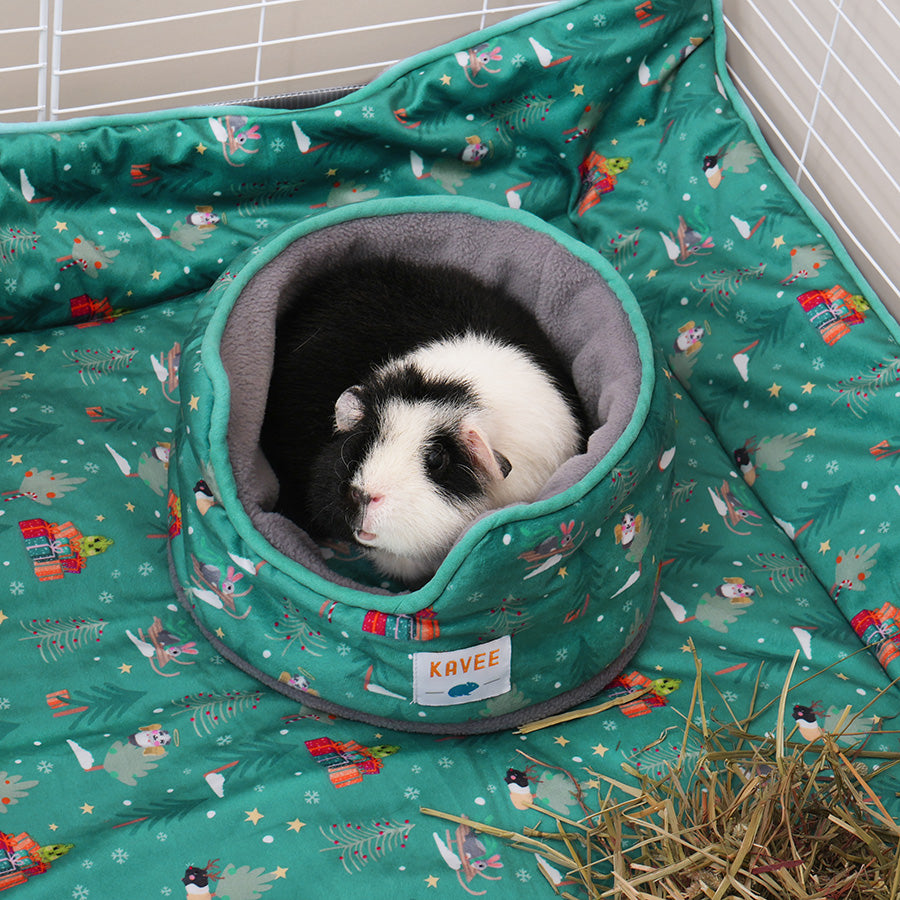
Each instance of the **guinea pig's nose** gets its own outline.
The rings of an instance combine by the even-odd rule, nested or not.
[[[360,507],[364,507],[370,505],[375,505],[381,502],[384,498],[384,494],[371,494],[355,486],[351,486],[349,492],[351,500]]]

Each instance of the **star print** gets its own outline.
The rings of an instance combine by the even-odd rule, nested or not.
[[[825,542],[820,542],[819,551],[823,555],[828,552],[831,548],[830,544],[830,540],[823,541]]]
[[[611,139],[610,143],[614,146],[617,146],[618,142],[618,139]]]
[[[302,822],[298,818],[287,823],[288,829],[293,831],[298,832],[304,827],[306,823]]]
[[[83,814],[92,814],[95,806],[85,803],[80,808]]]
[[[636,124],[640,127],[642,127],[646,125],[646,119],[642,117],[636,121]]]
[[[159,270],[153,270],[151,273],[151,279],[154,280],[159,280],[161,275],[161,271]]]
[[[326,177],[333,177],[337,175],[338,170],[334,168],[330,168],[326,173]]]
[[[12,465],[21,464],[22,462],[22,455],[16,454],[12,454],[8,460]]]
[[[647,280],[650,280],[656,277],[658,273],[658,269],[651,269],[647,274],[646,276]]]
[[[847,675],[843,673],[837,673],[835,676],[841,680],[845,681],[849,680]]]
[[[35,373],[30,372],[26,371],[22,375],[23,380],[31,380],[35,377]]]
[[[139,393],[143,396],[145,396],[148,392],[148,388],[145,386],[141,386],[139,389]]]
[[[812,437],[816,435],[816,429],[814,428],[808,428],[804,435],[802,435],[806,438]]]
[[[244,811],[247,817],[245,821],[249,821],[256,825],[257,825],[260,819],[265,816],[259,812],[257,807],[252,810],[250,811]]]
[[[687,644],[683,644],[685,645],[681,645],[680,650],[683,652],[688,653],[692,652],[692,647]]]
[[[8,337],[1,342],[5,344],[9,347],[10,347],[16,343],[17,343],[15,339]]]
[[[134,504],[129,502],[125,504],[125,507],[127,511],[132,512],[136,509],[135,508]]]
[[[778,397],[782,388],[782,386],[778,384],[774,382],[767,390],[771,397]]]
[[[451,82],[451,76],[445,74],[441,76],[440,80],[443,85],[448,86]]]
[[[815,384],[810,382],[805,383],[807,384],[802,385],[802,393],[806,394],[810,394],[812,390],[815,386]]]
[[[132,664],[123,664],[118,667],[120,672],[124,674],[130,674],[132,669]]]
[[[220,625],[216,630],[216,634],[219,639],[223,639],[225,635],[225,633],[221,627]]]
[[[189,402],[189,408],[193,411],[198,411],[199,397],[195,395],[191,395]]]
[[[273,874],[275,878],[285,878],[288,870],[283,867],[276,867]]]
[[[197,146],[196,144],[195,150],[202,155],[208,149],[201,141]]]
[[[52,823],[48,825],[48,828],[52,831],[57,831],[59,827],[56,823]]]
[[[553,742],[562,747],[565,747],[571,741],[563,736],[555,737]]]
[[[772,247],[777,249],[784,245],[785,241],[782,235],[779,235],[774,238],[772,245]]]
[[[709,533],[710,524],[705,522],[700,525],[698,530],[702,533]]]
[[[9,618],[9,617],[4,614],[3,610],[0,610],[0,625]]]
[[[599,744],[592,748],[594,754],[603,757],[609,748],[605,746],[601,743],[597,743]]]
[[[50,349],[51,349],[50,345],[44,344],[40,345],[39,345],[35,348],[40,352],[45,353]]]
[[[568,572],[567,571],[567,567],[561,567],[558,571],[558,575],[563,579],[567,576]]]
[[[429,888],[436,888],[439,880],[439,878],[435,876],[428,876],[425,880]]]
[[[584,84],[575,84],[571,90],[574,96],[583,96],[584,92]]]
[[[67,230],[67,223],[63,222],[57,221],[54,226],[54,230],[61,232]]]

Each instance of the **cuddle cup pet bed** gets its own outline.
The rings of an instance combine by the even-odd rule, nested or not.
[[[204,299],[185,345],[184,389],[198,400],[182,410],[173,467],[182,516],[171,550],[179,597],[222,654],[272,687],[321,710],[407,730],[473,732],[500,729],[568,707],[596,693],[622,670],[645,636],[656,598],[659,559],[668,513],[674,438],[667,381],[656,368],[646,326],[629,289],[604,259],[532,215],[463,199],[421,198],[369,202],[288,227],[242,257]],[[592,432],[585,452],[569,460],[552,476],[537,501],[486,514],[460,538],[431,581],[411,593],[381,580],[352,545],[315,546],[304,532],[273,509],[279,486],[258,445],[279,310],[304,281],[333,266],[375,256],[419,263],[461,265],[485,284],[502,284],[534,313],[569,365]],[[557,631],[577,633],[576,650],[561,667],[549,649]],[[284,643],[306,642],[311,651],[301,667],[290,669],[283,661]],[[348,649],[338,664],[315,653],[316,642],[343,643]],[[215,632],[227,622],[227,639]]]

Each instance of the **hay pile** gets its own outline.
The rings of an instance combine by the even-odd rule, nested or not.
[[[806,723],[786,733],[785,719],[792,719],[787,704],[793,665],[777,702],[776,733],[754,736],[751,725],[768,707],[722,725],[707,715],[702,694],[701,666],[699,660],[691,707],[686,718],[683,748],[692,734],[700,740],[700,753],[684,753],[664,777],[651,777],[626,764],[622,768],[637,780],[637,787],[587,769],[595,799],[579,787],[578,800],[584,814],[577,822],[536,807],[544,819],[518,834],[427,809],[423,811],[502,838],[538,856],[541,870],[559,896],[637,900],[735,900],[900,900],[900,826],[888,812],[869,783],[900,761],[900,754],[866,752],[863,735],[855,745],[842,750],[837,739],[847,742],[860,712],[851,717],[848,709],[831,733],[820,732],[812,740]],[[542,727],[550,722],[527,725],[527,731]]]

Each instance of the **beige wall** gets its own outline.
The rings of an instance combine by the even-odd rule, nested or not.
[[[514,0],[271,0],[252,9],[249,0],[64,0],[63,31],[226,8],[226,12],[162,23],[64,35],[58,59],[51,36],[47,48],[52,64],[64,70],[56,99],[58,112],[38,112],[38,68],[10,72],[8,68],[38,61],[40,44],[38,32],[0,33],[1,95],[2,121],[156,109],[253,97],[253,82],[259,69],[260,95],[361,83],[371,80],[388,64],[501,19],[540,3]],[[900,33],[896,0],[723,0],[729,31],[729,62],[771,144],[794,179],[833,224],[863,272],[895,314],[900,314],[900,165],[900,132],[887,111],[900,110],[900,79],[883,60],[895,59]],[[36,27],[41,0],[5,4],[2,29]],[[91,71],[70,70],[174,55],[178,57]],[[255,46],[259,35],[264,5],[263,40],[280,40],[258,56]],[[51,33],[57,0],[47,0]],[[52,78],[47,78],[44,102],[50,102]],[[432,18],[384,28],[382,23]],[[852,25],[837,14],[840,6]]]

